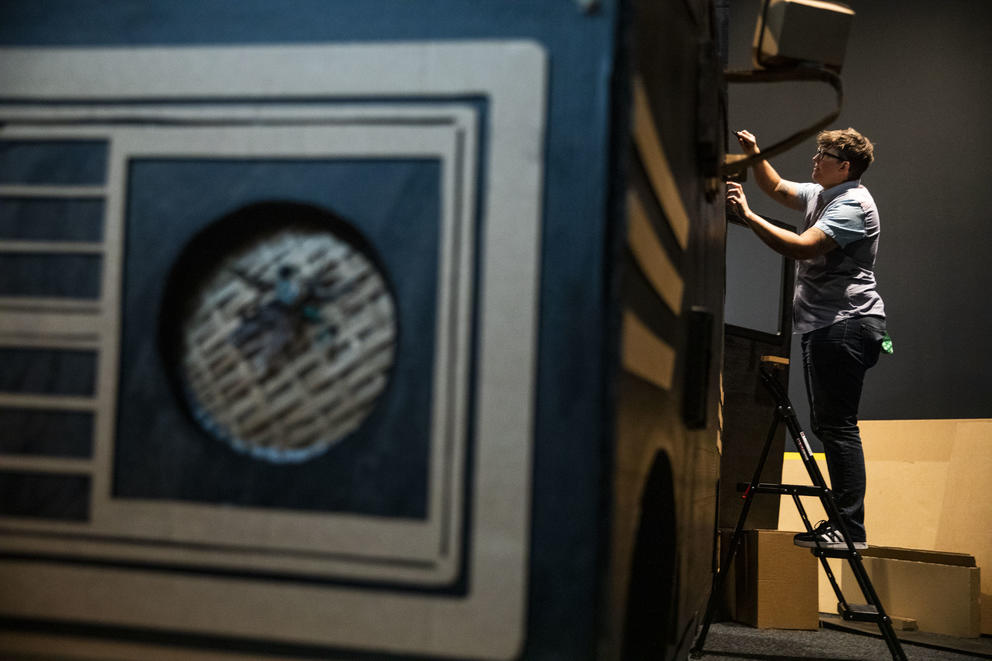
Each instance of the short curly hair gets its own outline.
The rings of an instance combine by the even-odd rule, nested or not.
[[[839,152],[850,165],[850,172],[848,180],[860,179],[874,159],[874,146],[871,141],[853,128],[822,131],[817,135],[817,145],[819,149],[833,149]]]

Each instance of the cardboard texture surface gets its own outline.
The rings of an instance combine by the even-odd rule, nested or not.
[[[863,564],[886,611],[892,615],[915,620],[920,631],[962,637],[977,638],[980,633],[979,589],[980,571],[977,567],[943,564],[902,558],[913,557],[904,549],[897,549],[900,558],[876,557],[863,557]],[[850,602],[856,601],[855,595],[861,593],[849,564],[844,562],[841,573],[842,589]],[[922,552],[919,558],[933,558],[930,552]],[[872,549],[876,553],[883,556],[885,549]]]
[[[791,533],[768,530],[747,530],[735,562],[736,620],[760,628],[797,629],[816,630],[818,626],[816,571],[817,561],[807,550],[793,546]]]
[[[909,549],[894,547],[883,547],[879,546],[870,548],[860,553],[864,557],[887,558],[891,559],[967,567],[976,567],[975,557],[967,554],[925,550]]]
[[[992,520],[992,494],[985,485],[992,472],[992,419],[860,421],[867,473],[866,522],[869,544],[914,549],[930,549],[973,556],[980,571],[981,613],[981,633],[992,634],[992,543],[988,522]],[[783,483],[810,484],[801,460],[787,455],[783,465]],[[801,531],[803,525],[790,498],[780,506],[779,530]],[[836,612],[836,599],[824,574],[820,569],[819,609],[824,612]],[[814,499],[804,499],[804,505],[812,522],[825,518],[822,508]],[[844,561],[830,559],[832,570],[838,574]],[[818,454],[818,465],[829,483],[825,461]]]

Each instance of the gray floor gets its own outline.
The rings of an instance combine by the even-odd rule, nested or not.
[[[821,661],[884,661],[892,658],[887,646],[880,637],[822,627],[817,631],[761,630],[733,623],[713,623],[706,641],[701,659],[705,661],[751,660],[774,661],[794,661],[798,660]],[[972,651],[956,652],[903,642],[902,647],[909,661],[963,661],[979,658],[992,658],[992,638],[961,640],[957,639],[931,640],[927,644],[964,644]]]

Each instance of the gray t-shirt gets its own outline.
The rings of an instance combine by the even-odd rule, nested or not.
[[[840,247],[813,259],[797,261],[796,284],[794,299],[794,333],[804,333],[825,327],[844,319],[868,316],[885,317],[883,302],[877,291],[874,268],[880,230],[879,214],[873,198],[860,181],[849,181],[826,190],[816,183],[800,184],[797,195],[807,204],[803,232],[814,225],[832,238]]]

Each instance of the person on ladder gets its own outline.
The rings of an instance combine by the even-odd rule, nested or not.
[[[752,211],[740,184],[728,182],[727,201],[760,239],[774,251],[797,262],[796,283],[793,306],[794,332],[800,334],[806,389],[810,405],[812,430],[823,443],[832,491],[843,522],[855,549],[868,548],[864,522],[865,466],[857,414],[866,370],[876,364],[884,343],[890,351],[883,301],[877,290],[874,267],[880,232],[879,214],[873,198],[859,180],[873,160],[873,144],[853,128],[820,132],[817,138],[818,149],[812,160],[812,184],[783,180],[767,160],[756,161],[752,171],[761,190],[782,205],[806,214],[802,231],[797,234],[771,224]],[[821,522],[812,532],[795,535],[796,546],[841,549],[847,545],[835,521]],[[735,134],[745,154],[760,154],[755,136],[744,129]]]

